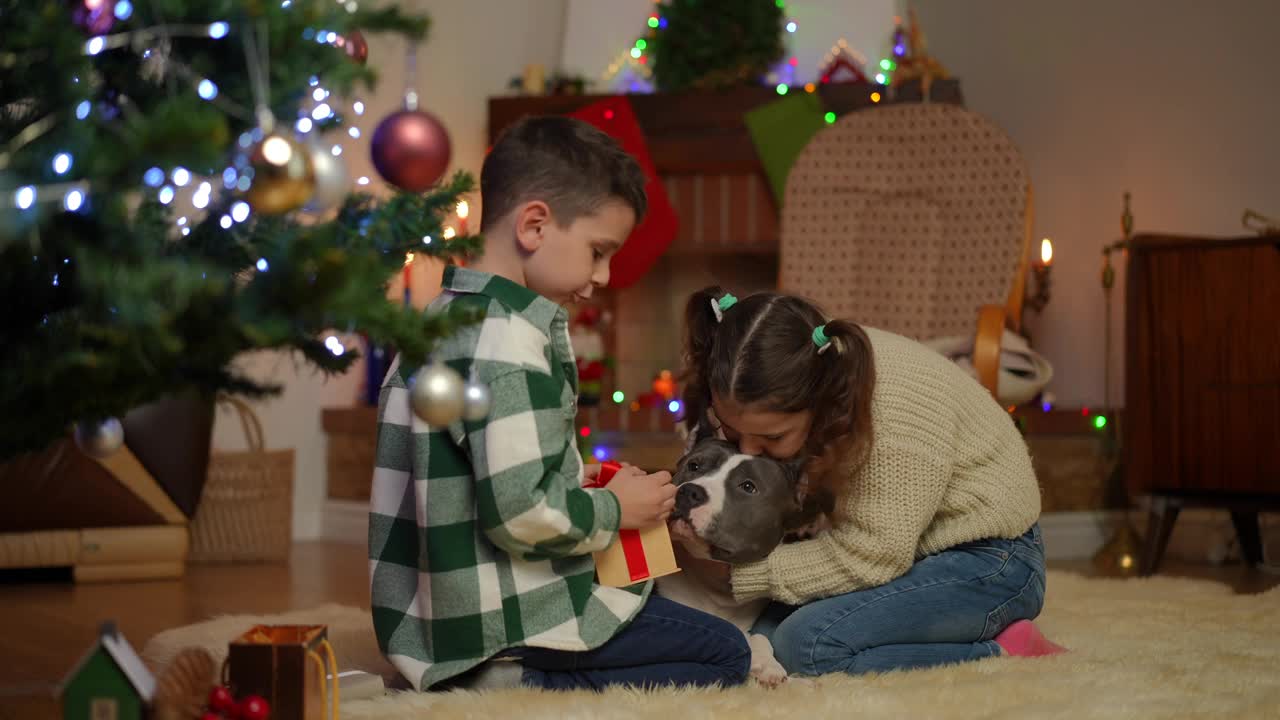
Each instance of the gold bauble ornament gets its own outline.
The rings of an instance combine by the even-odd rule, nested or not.
[[[251,186],[245,193],[245,198],[255,211],[270,214],[285,213],[303,206],[312,196],[315,190],[315,175],[310,152],[301,144],[281,134],[271,133],[253,148],[249,159],[254,173]]]

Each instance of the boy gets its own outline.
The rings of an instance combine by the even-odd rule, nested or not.
[[[371,601],[375,630],[383,653],[419,691],[436,686],[497,687],[525,685],[550,689],[601,688],[609,685],[736,684],[745,680],[750,655],[741,633],[725,621],[650,594],[651,582],[625,590],[596,585],[591,553],[610,546],[620,528],[642,528],[665,520],[674,506],[675,489],[667,472],[648,474],[625,466],[605,489],[582,489],[584,469],[575,445],[576,374],[563,305],[586,299],[609,280],[609,262],[645,211],[644,178],[636,162],[607,135],[585,123],[560,116],[524,119],[505,132],[485,158],[481,178],[484,255],[468,268],[447,267],[436,310],[454,302],[481,309],[485,319],[439,344],[433,357],[490,386],[494,404],[486,420],[430,428],[412,415],[406,381],[413,371],[394,362],[381,390],[377,455],[370,514]]]

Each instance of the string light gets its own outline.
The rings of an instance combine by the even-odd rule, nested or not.
[[[647,23],[650,28],[658,28],[660,21],[657,16],[649,16]]]
[[[224,215],[220,218],[219,225],[224,229],[230,229],[233,223],[232,218],[228,215]]]
[[[625,392],[618,390],[613,392],[612,399],[615,404],[622,404],[625,400]]]
[[[342,155],[342,146],[335,144],[331,149],[332,155],[336,157]]]
[[[185,227],[181,229],[181,235],[185,237],[189,235],[191,231],[191,228],[187,227]]]
[[[328,95],[328,93],[325,89],[317,87],[312,93],[313,99],[317,102],[323,101]]]
[[[261,272],[265,272],[269,270],[269,265],[268,261],[264,258],[259,258],[256,264],[257,270]]]
[[[450,240],[456,236],[456,232],[454,228],[450,227],[446,227],[443,232],[442,235],[445,240]]]
[[[227,22],[220,21],[212,23],[208,26],[208,34],[210,38],[219,39],[225,38],[229,31],[229,26]]]
[[[870,96],[871,101],[874,103],[879,103],[882,98],[881,94],[878,92],[873,92]]]
[[[54,156],[52,163],[52,167],[55,173],[59,175],[65,174],[71,168],[73,160],[71,155],[65,152],[61,152]]]
[[[84,100],[77,105],[76,114],[77,119],[82,120],[86,119],[90,113],[92,105],[88,100]]]
[[[457,204],[455,210],[457,217],[464,220],[469,217],[469,203],[465,200],[460,200]]]
[[[424,235],[422,238],[422,244],[426,245],[430,245],[433,241],[431,235]]]
[[[877,83],[882,85],[886,84],[886,77],[884,73],[878,73],[875,77]]]
[[[671,400],[668,404],[668,410],[672,413],[679,413],[682,406],[679,400]]]
[[[837,120],[836,115],[833,111],[829,111],[825,113],[824,118],[827,124],[832,124]]]
[[[363,186],[370,184],[370,179],[366,176],[362,176],[357,179],[357,184]]]
[[[348,134],[351,138],[355,139],[359,138],[361,134],[359,129],[353,126],[348,129]]]
[[[312,112],[312,117],[318,121],[323,120],[332,115],[332,110],[327,103],[322,103],[314,108]]]
[[[599,461],[605,461],[608,457],[608,451],[605,447],[601,446],[597,446],[593,451],[593,456]]]
[[[86,54],[93,56],[102,52],[105,47],[105,40],[103,36],[98,36],[92,38],[85,43],[85,50]]]
[[[1098,415],[1093,419],[1093,424],[1096,429],[1102,429],[1107,425],[1108,421],[1107,417],[1104,415]]]
[[[151,187],[159,187],[163,182],[165,176],[163,170],[158,167],[153,167],[144,172],[144,183]]]
[[[65,194],[63,203],[66,210],[73,212],[78,211],[82,206],[84,199],[83,192],[78,189],[72,189]]]
[[[222,177],[224,188],[229,189],[235,187],[237,176],[236,171],[234,167],[227,167],[223,172]]]
[[[182,216],[175,222],[179,227],[187,225],[188,220],[187,216]]]
[[[201,190],[192,196],[192,205],[198,209],[203,209],[208,206],[210,199],[210,193],[206,190]]]
[[[327,349],[335,356],[340,356],[344,354],[346,349],[339,339],[334,335],[330,335],[325,339],[324,343]]]
[[[592,432],[590,428],[584,425],[579,431],[580,437],[586,438],[590,436]]]
[[[641,57],[642,51],[637,47],[633,47],[630,51],[631,57],[637,59]]]
[[[318,76],[313,75],[308,79],[309,86],[315,87],[319,84],[319,80]]]
[[[191,176],[190,172],[186,169],[182,167],[177,167],[172,171],[171,178],[178,187],[184,187],[189,183]]]
[[[174,199],[175,191],[173,187],[166,185],[160,191],[158,195],[159,203],[167,205]]]
[[[775,88],[778,95],[786,95],[789,89],[785,83],[779,83]]]
[[[363,115],[365,108],[364,102],[358,100],[353,103],[353,111],[358,115]]]
[[[127,20],[131,17],[133,10],[132,3],[127,0],[120,0],[115,4],[113,12],[116,18],[121,21]]]
[[[302,117],[297,122],[295,126],[298,132],[304,134],[310,132],[313,127],[313,121],[308,117]]]
[[[238,201],[231,206],[230,213],[230,219],[238,223],[243,222],[247,219],[250,213],[250,207],[245,201]]]
[[[205,100],[213,100],[218,94],[218,89],[215,83],[206,78],[201,80],[198,85],[197,90],[200,97]]]
[[[36,197],[36,189],[32,186],[25,186],[18,189],[14,194],[14,201],[17,208],[23,210],[30,208],[34,204]]]
[[[796,22],[791,21],[786,24],[786,29],[788,33],[795,33],[798,27]]]

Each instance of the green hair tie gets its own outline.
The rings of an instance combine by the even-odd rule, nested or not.
[[[831,340],[825,333],[825,324],[815,327],[812,333],[812,340],[817,347],[820,354],[830,346]]]
[[[723,321],[723,313],[737,303],[738,299],[731,294],[727,293],[719,299],[712,299],[711,303],[717,322]]]

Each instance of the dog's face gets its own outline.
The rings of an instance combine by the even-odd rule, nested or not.
[[[702,439],[679,462],[674,478],[677,487],[676,506],[670,521],[672,533],[695,556],[733,563],[753,562],[765,558],[781,541],[800,511],[799,490],[800,464],[780,462],[767,457],[741,454],[733,444],[717,439]]]

